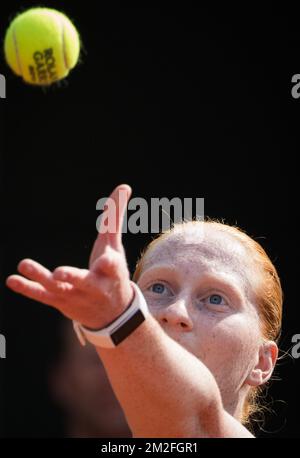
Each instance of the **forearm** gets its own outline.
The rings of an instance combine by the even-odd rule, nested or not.
[[[195,435],[200,428],[201,416],[205,417],[208,407],[212,406],[214,402],[221,404],[219,389],[213,376],[205,365],[166,334],[151,315],[141,326],[117,347],[113,349],[96,348],[98,353],[104,365],[116,395],[123,409],[134,436],[150,436]]]

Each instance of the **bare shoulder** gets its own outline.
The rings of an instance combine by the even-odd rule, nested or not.
[[[221,438],[254,438],[253,434],[235,418],[222,408],[214,412],[211,411],[206,417],[205,420],[200,420],[201,426],[201,430],[200,437]]]
[[[254,435],[244,426],[236,419],[234,417],[224,410],[223,411],[223,419],[224,437],[233,438],[254,438]]]

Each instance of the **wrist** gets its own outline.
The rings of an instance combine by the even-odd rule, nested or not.
[[[134,298],[135,294],[133,286],[129,282],[129,288],[127,288],[126,292],[122,295],[121,304],[114,308],[113,313],[114,314],[110,313],[107,319],[102,319],[97,322],[95,320],[91,320],[91,323],[89,324],[82,323],[85,328],[89,330],[94,331],[100,330],[109,326],[121,316],[131,305]]]
[[[82,345],[86,345],[86,339],[91,343],[97,347],[112,348],[116,347],[118,345],[138,328],[146,319],[149,313],[146,301],[139,287],[134,282],[130,282],[134,291],[134,295],[133,299],[127,308],[109,325],[103,328],[90,330],[87,327],[76,321],[73,321],[74,329]]]

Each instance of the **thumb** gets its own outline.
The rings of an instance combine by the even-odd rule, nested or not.
[[[99,229],[99,233],[92,250],[90,258],[90,265],[100,256],[102,255],[108,245],[115,250],[123,252],[122,239],[122,230],[125,212],[132,192],[131,187],[126,184],[123,184],[116,187],[107,200],[105,204],[105,209],[101,217],[101,221]]]

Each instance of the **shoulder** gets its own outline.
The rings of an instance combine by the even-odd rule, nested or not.
[[[222,408],[212,409],[209,411],[205,417],[200,419],[200,428],[202,432],[199,436],[203,436],[213,438],[254,438],[254,435],[244,426],[240,422],[221,407]]]
[[[243,425],[235,418],[223,409],[223,421],[222,421],[225,437],[248,438],[254,438],[254,435]]]

